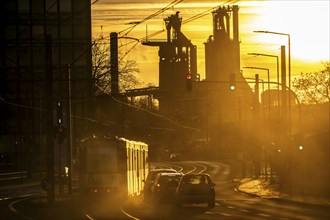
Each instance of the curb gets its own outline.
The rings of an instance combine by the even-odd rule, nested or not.
[[[255,197],[257,197],[265,199],[272,200],[281,201],[298,203],[302,204],[319,206],[328,207],[330,207],[330,201],[318,202],[314,202],[300,201],[299,199],[295,199],[289,195],[280,193],[280,198],[271,198],[263,197],[259,195],[252,193],[247,192],[239,189],[239,186],[243,184],[241,181],[237,183],[235,188],[233,189],[237,192],[248,196]],[[250,178],[252,179],[243,183],[245,183],[250,181],[257,180],[257,178]],[[283,198],[282,195],[286,195],[287,197],[288,198]]]

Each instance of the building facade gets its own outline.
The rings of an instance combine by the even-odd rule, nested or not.
[[[2,22],[0,30],[1,63],[0,84],[0,149],[1,159],[0,164],[2,170],[28,170],[32,171],[44,168],[46,159],[47,122],[47,99],[53,105],[54,127],[56,127],[56,104],[60,99],[63,109],[63,127],[67,127],[67,111],[70,101],[72,110],[72,131],[74,136],[79,136],[84,132],[83,119],[87,113],[87,104],[92,92],[91,29],[91,8],[89,0],[4,0],[1,9]],[[68,92],[69,86],[72,91]],[[69,81],[69,72],[71,80]]]

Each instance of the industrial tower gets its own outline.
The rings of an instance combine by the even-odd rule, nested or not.
[[[167,39],[163,41],[156,40],[143,42],[144,45],[153,46],[159,46],[159,96],[157,97],[159,100],[159,106],[160,112],[170,116],[175,110],[173,107],[179,105],[178,101],[185,92],[186,94],[186,78],[188,74],[192,81],[195,81],[199,78],[197,74],[196,46],[192,44],[190,40],[181,32],[181,27],[182,19],[179,15],[179,12],[164,19],[167,32]]]

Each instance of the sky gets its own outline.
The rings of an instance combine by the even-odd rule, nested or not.
[[[179,3],[174,5],[157,16],[138,25],[125,36],[140,39],[157,32],[161,33],[149,39],[167,39],[163,19],[179,11],[184,21],[195,15],[206,12],[205,16],[182,25],[181,32],[197,46],[198,72],[203,80],[205,75],[204,48],[204,43],[212,33],[212,20],[211,9],[229,2],[239,6],[239,24],[241,55],[241,68],[245,77],[253,77],[258,73],[261,79],[268,77],[259,70],[246,69],[242,67],[252,66],[270,69],[271,80],[276,79],[277,72],[276,67],[276,57],[254,56],[248,55],[248,53],[261,53],[280,57],[280,46],[285,45],[288,49],[288,37],[284,35],[266,34],[253,32],[260,30],[290,34],[291,68],[291,80],[302,72],[316,72],[322,70],[323,66],[321,62],[330,60],[329,29],[329,20],[330,0],[269,0],[265,1],[261,0],[222,1],[208,0],[178,0]],[[124,36],[125,29],[132,26],[127,23],[139,21],[169,5],[174,0],[98,0],[92,6],[92,31],[93,37],[104,36],[109,36],[110,32],[119,32],[119,36]],[[137,44],[132,50],[131,47],[136,43],[124,38],[120,40],[120,53],[126,54],[125,58],[137,61],[140,72],[140,78],[144,85],[158,85],[158,48]]]

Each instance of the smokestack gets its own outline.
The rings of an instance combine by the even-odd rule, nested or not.
[[[239,8],[238,5],[234,5],[232,8],[233,12],[233,48],[234,56],[233,54],[234,64],[234,72],[239,73],[240,71],[240,51],[239,32],[239,27],[238,12]]]
[[[238,5],[234,5],[233,8],[233,41],[238,43],[239,41],[239,29],[238,12],[239,8]]]

